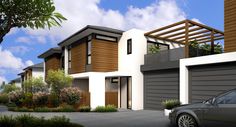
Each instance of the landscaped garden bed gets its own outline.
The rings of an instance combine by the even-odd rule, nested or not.
[[[78,124],[72,123],[71,123],[69,119],[64,116],[55,116],[49,119],[46,119],[43,117],[40,118],[32,116],[33,115],[29,115],[23,114],[25,115],[15,116],[17,117],[9,116],[0,116],[0,127],[83,127],[83,126]]]

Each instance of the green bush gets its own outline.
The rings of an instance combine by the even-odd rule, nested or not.
[[[52,112],[52,108],[44,107],[38,107],[34,109],[34,112]]]
[[[58,110],[60,112],[76,112],[76,110],[73,106],[69,105],[63,105],[59,107]]]
[[[22,100],[23,105],[28,107],[32,107],[33,105],[33,94],[31,93],[26,93],[25,92],[24,97]]]
[[[9,107],[16,107],[16,104],[14,103],[7,103],[6,106]]]
[[[52,118],[47,120],[42,117],[40,118],[29,115],[24,114],[16,117],[8,116],[0,116],[0,127],[83,127],[83,126],[78,124],[74,124],[70,123],[70,120],[64,116],[58,116],[52,117]]]
[[[8,94],[8,95],[10,102],[14,103],[18,106],[21,106],[22,104],[23,99],[22,101],[23,97],[23,95],[22,91],[18,90],[17,91],[13,91]]]
[[[34,106],[36,106],[39,107],[37,106],[41,107],[46,106],[48,102],[48,96],[50,96],[46,93],[42,92],[38,92],[38,93],[33,94],[33,100]]]
[[[16,91],[21,89],[14,84],[8,84],[3,86],[3,91],[2,92],[7,94],[13,91]]]
[[[94,111],[95,112],[117,112],[117,110],[115,106],[113,105],[109,105],[105,106],[97,106]]]
[[[165,109],[172,109],[181,105],[181,102],[180,101],[175,99],[170,99],[172,100],[166,100],[162,102],[162,106],[163,105]]]
[[[20,112],[33,112],[35,110],[25,107],[21,107],[23,108],[15,108],[15,111]]]
[[[8,102],[8,95],[6,94],[0,94],[0,104],[7,104]]]
[[[60,103],[60,101],[58,95],[54,93],[51,93],[49,97],[49,104],[50,102],[51,106],[56,107],[58,107]]]
[[[87,106],[80,106],[79,109],[80,112],[90,112],[91,111],[91,107]]]
[[[80,99],[80,91],[78,87],[69,87],[61,89],[60,94],[60,98],[61,102],[66,103],[70,105],[74,105],[78,103],[79,103]]]

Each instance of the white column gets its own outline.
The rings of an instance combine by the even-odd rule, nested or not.
[[[45,80],[46,74],[46,65],[44,60],[43,65],[43,81],[46,82]]]
[[[185,65],[181,59],[180,62],[180,77],[179,75],[180,79],[180,85],[179,87],[180,91],[179,89],[180,98],[180,102],[183,104],[188,104],[189,102],[189,74],[188,69]]]
[[[91,74],[89,77],[89,84],[90,98],[90,102],[91,108],[96,108],[98,106],[105,106],[105,76],[101,74]]]
[[[68,49],[67,45],[64,49],[64,70],[65,74],[68,74]]]

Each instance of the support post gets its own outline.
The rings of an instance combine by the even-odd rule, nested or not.
[[[185,58],[188,58],[189,56],[189,34],[188,36],[189,32],[189,23],[186,19],[185,23],[185,27],[186,25],[185,30]]]
[[[214,54],[214,31],[212,29],[211,34],[211,54]]]

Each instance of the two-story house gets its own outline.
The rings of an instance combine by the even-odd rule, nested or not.
[[[73,85],[78,87],[83,91],[90,93],[90,106],[94,108],[99,105],[113,104],[120,108],[126,108],[134,110],[145,109],[154,109],[158,110],[162,109],[161,102],[167,99],[179,99],[183,104],[196,102],[204,100],[214,96],[219,93],[236,87],[236,52],[234,40],[236,27],[233,25],[236,24],[234,10],[236,3],[232,0],[227,0],[225,3],[225,33],[216,29],[190,20],[186,20],[156,29],[149,32],[133,29],[127,31],[123,31],[106,27],[94,26],[89,25],[69,37],[58,44],[60,48],[51,49],[41,55],[40,58],[44,58],[45,64],[45,72],[50,69],[64,69],[65,73],[74,78]],[[210,49],[206,52],[201,49],[194,49],[189,45],[195,40],[199,45],[210,44]],[[218,41],[223,42],[224,52],[216,55],[215,46]]]

